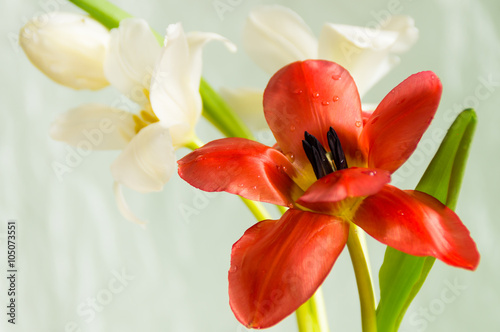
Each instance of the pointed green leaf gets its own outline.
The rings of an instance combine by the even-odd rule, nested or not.
[[[388,246],[385,254],[384,261],[379,273],[380,293],[381,298],[377,310],[377,322],[378,330],[382,332],[392,332],[397,331],[407,309],[423,284],[436,258],[431,257],[418,257],[406,254]],[[472,140],[477,120],[474,110],[468,109],[461,112],[452,125],[427,169],[416,188],[433,196],[452,209],[455,209],[468,155],[470,144]]]

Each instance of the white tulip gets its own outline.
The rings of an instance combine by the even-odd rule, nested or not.
[[[110,46],[104,61],[104,71],[109,82],[130,99],[137,103],[140,109],[138,114],[101,105],[85,106],[69,112],[55,121],[51,129],[51,137],[75,145],[85,132],[96,130],[102,119],[107,119],[116,130],[103,139],[101,148],[119,148],[124,149],[111,166],[111,172],[116,182],[114,188],[119,209],[128,220],[141,223],[128,207],[121,191],[122,185],[143,193],[162,190],[177,168],[174,150],[190,143],[195,139],[194,128],[201,114],[202,106],[199,85],[201,78],[202,48],[205,43],[211,40],[223,41],[229,48],[234,47],[226,39],[216,34],[200,32],[185,34],[180,23],[170,25],[167,29],[164,47],[160,46],[147,23],[142,19],[130,18],[121,21],[119,28],[111,31]]]
[[[393,16],[381,24],[380,29],[372,29],[361,27],[328,23],[324,24],[318,41],[311,30],[298,14],[287,8],[277,5],[261,7],[251,12],[245,24],[243,35],[243,44],[246,51],[256,64],[272,75],[282,67],[294,61],[310,59],[323,59],[335,62],[346,68],[353,77],[361,97],[399,62],[399,58],[396,54],[404,53],[417,41],[419,31],[415,28],[413,19],[406,16]],[[242,109],[246,112],[241,116],[246,117],[253,112],[253,116],[263,118],[261,103],[262,97],[253,90],[233,90],[224,90],[223,95],[227,96],[227,102],[236,111]],[[248,105],[260,105],[252,112],[248,111]],[[255,119],[248,122],[252,124],[265,123],[260,119]],[[254,129],[264,129],[265,127],[254,127]]]
[[[110,84],[104,74],[103,63],[109,41],[109,31],[102,25],[90,17],[76,14],[58,12],[54,12],[40,17],[33,18],[20,31],[19,43],[31,62],[46,75],[57,83],[76,89],[85,89],[98,90]]]

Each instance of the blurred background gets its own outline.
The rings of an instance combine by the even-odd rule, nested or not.
[[[235,319],[228,305],[227,282],[231,246],[255,220],[234,195],[201,193],[175,176],[160,193],[140,194],[125,189],[125,195],[133,210],[149,222],[142,228],[125,220],[116,209],[109,166],[119,153],[95,151],[84,157],[81,163],[59,180],[53,169],[53,162],[63,162],[69,153],[65,144],[51,140],[48,135],[49,126],[58,114],[86,102],[112,103],[120,95],[113,87],[97,92],[75,91],[52,82],[33,66],[17,44],[18,30],[33,16],[56,10],[78,12],[78,8],[62,0],[2,1],[4,15],[0,23],[0,58],[2,64],[0,110],[0,263],[2,272],[6,270],[6,222],[17,219],[18,237],[18,318],[15,326],[6,323],[7,278],[0,278],[0,330],[53,332],[82,331],[163,331],[180,332],[203,331],[246,332]],[[470,230],[483,258],[475,273],[453,268],[437,261],[421,291],[408,310],[399,331],[497,331],[500,324],[500,247],[497,240],[500,234],[499,174],[500,112],[500,2],[481,0],[290,1],[244,0],[151,0],[147,1],[115,0],[115,4],[138,17],[144,18],[158,31],[163,32],[169,23],[182,22],[186,31],[211,31],[224,35],[240,47],[238,53],[232,54],[218,43],[209,44],[205,49],[203,75],[215,87],[264,87],[269,76],[254,64],[241,48],[241,33],[246,16],[256,5],[273,4],[286,5],[301,15],[317,36],[325,22],[367,26],[390,8],[398,7],[398,13],[413,16],[421,36],[410,52],[403,54],[401,63],[365,96],[364,100],[377,103],[396,85],[411,74],[424,70],[433,70],[441,78],[444,88],[440,108],[424,140],[437,130],[446,130],[459,110],[469,107],[476,108],[479,121],[456,211]],[[358,297],[350,260],[345,249],[323,286],[331,331],[361,331]],[[413,189],[438,145],[420,148],[395,177],[400,188]],[[369,238],[369,246],[376,287],[385,247]],[[206,142],[221,136],[203,119],[197,127],[198,136]],[[268,331],[297,331],[294,315]],[[445,303],[441,298],[442,292],[455,293],[454,299]],[[222,13],[215,9],[221,2],[229,9]],[[271,134],[261,131],[260,138],[269,142]],[[188,150],[178,150],[178,157],[184,155]]]

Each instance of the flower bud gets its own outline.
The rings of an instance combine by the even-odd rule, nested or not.
[[[20,31],[19,43],[31,62],[46,75],[57,83],[76,89],[88,89],[95,90],[103,88],[109,84],[104,74],[103,67],[104,59],[109,40],[109,31],[102,25],[90,17],[76,14],[53,12],[31,19]]]

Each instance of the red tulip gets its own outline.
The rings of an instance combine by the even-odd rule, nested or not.
[[[418,191],[403,191],[389,185],[390,175],[404,163],[413,152],[435,113],[439,103],[442,88],[439,79],[431,72],[422,72],[409,77],[390,92],[366,120],[362,114],[358,91],[349,73],[337,64],[319,59],[289,64],[272,77],[264,93],[264,110],[267,121],[277,141],[278,149],[242,138],[229,138],[213,141],[191,153],[179,161],[179,175],[193,186],[206,191],[225,191],[253,200],[285,206],[291,208],[278,220],[265,220],[251,227],[233,247],[229,275],[230,305],[237,319],[247,327],[264,328],[274,325],[294,311],[310,297],[323,282],[347,241],[350,223],[356,224],[380,242],[412,255],[435,257],[450,265],[472,270],[478,266],[479,254],[469,232],[455,213],[433,197]]]

